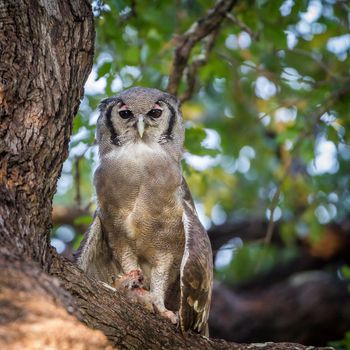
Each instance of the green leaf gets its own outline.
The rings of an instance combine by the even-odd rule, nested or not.
[[[86,216],[81,216],[77,218],[74,220],[74,224],[78,226],[81,225],[89,225],[91,224],[93,220],[92,216],[88,215]]]
[[[186,128],[185,133],[186,147],[190,152],[194,154],[198,154],[202,152],[202,148],[203,148],[201,144],[204,139],[205,139],[206,135],[205,131],[203,128],[197,127],[189,127],[191,128]]]
[[[112,65],[112,63],[110,62],[106,62],[104,63],[99,67],[97,72],[98,78],[104,77],[106,74],[110,72]]]

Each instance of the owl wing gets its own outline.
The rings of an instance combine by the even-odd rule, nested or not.
[[[199,221],[192,197],[186,182],[183,178],[182,186],[184,211],[183,220],[185,235],[185,247],[180,270],[180,286],[181,290],[180,309],[179,313],[181,329],[184,332],[190,329],[195,330],[204,335],[208,336],[207,322],[209,313],[211,298],[213,274],[212,252],[209,238],[204,228]]]
[[[117,276],[120,272],[120,268],[114,259],[111,251],[106,242],[101,222],[97,212],[96,212],[92,223],[87,233],[86,232],[75,257],[76,262],[81,269],[89,275],[97,279],[106,283],[111,284],[112,280],[112,276]]]

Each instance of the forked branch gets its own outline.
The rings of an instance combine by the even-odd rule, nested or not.
[[[176,38],[176,45],[172,68],[169,79],[169,83],[167,89],[168,92],[177,96],[180,83],[185,69],[188,65],[188,63],[192,50],[197,43],[209,35],[218,31],[221,24],[236,3],[236,0],[220,0],[213,8],[209,10],[205,16],[200,19],[193,25],[182,35]],[[193,73],[198,67],[198,60],[197,65],[194,61],[194,65],[189,67],[189,75],[193,77]],[[193,92],[193,88],[189,86],[186,93],[181,97],[187,99],[190,97],[189,93]],[[211,42],[206,51],[209,52],[214,42]]]

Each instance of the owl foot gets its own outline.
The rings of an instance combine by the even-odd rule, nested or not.
[[[177,314],[172,311],[168,310],[167,310],[160,313],[161,315],[162,316],[166,318],[172,322],[170,323],[174,323],[172,324],[178,325],[179,323],[179,318]]]
[[[127,296],[132,302],[139,303],[144,307],[150,311],[154,313],[154,307],[150,296],[150,292],[143,288],[143,284],[144,278],[140,270],[133,270],[126,274],[122,275],[117,278],[112,278],[113,281],[112,286],[116,289],[125,291]]]
[[[130,290],[137,288],[143,288],[143,284],[144,278],[141,271],[139,270],[133,270],[128,273],[120,276],[117,278],[112,278],[113,281],[112,286],[117,289],[121,289],[122,288]]]

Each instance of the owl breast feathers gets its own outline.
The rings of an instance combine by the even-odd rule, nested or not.
[[[100,105],[100,114],[97,125],[97,140],[99,148],[100,163],[94,174],[94,180],[98,201],[98,205],[93,222],[80,247],[77,256],[77,263],[86,273],[104,282],[112,284],[112,276],[132,274],[134,270],[142,274],[143,283],[156,310],[175,323],[179,321],[183,333],[190,329],[208,335],[207,324],[210,305],[212,285],[212,253],[209,239],[205,230],[199,221],[189,189],[182,175],[180,163],[182,157],[184,137],[184,127],[178,100],[173,96],[159,90],[136,87],[125,91],[116,96],[103,100]]]

